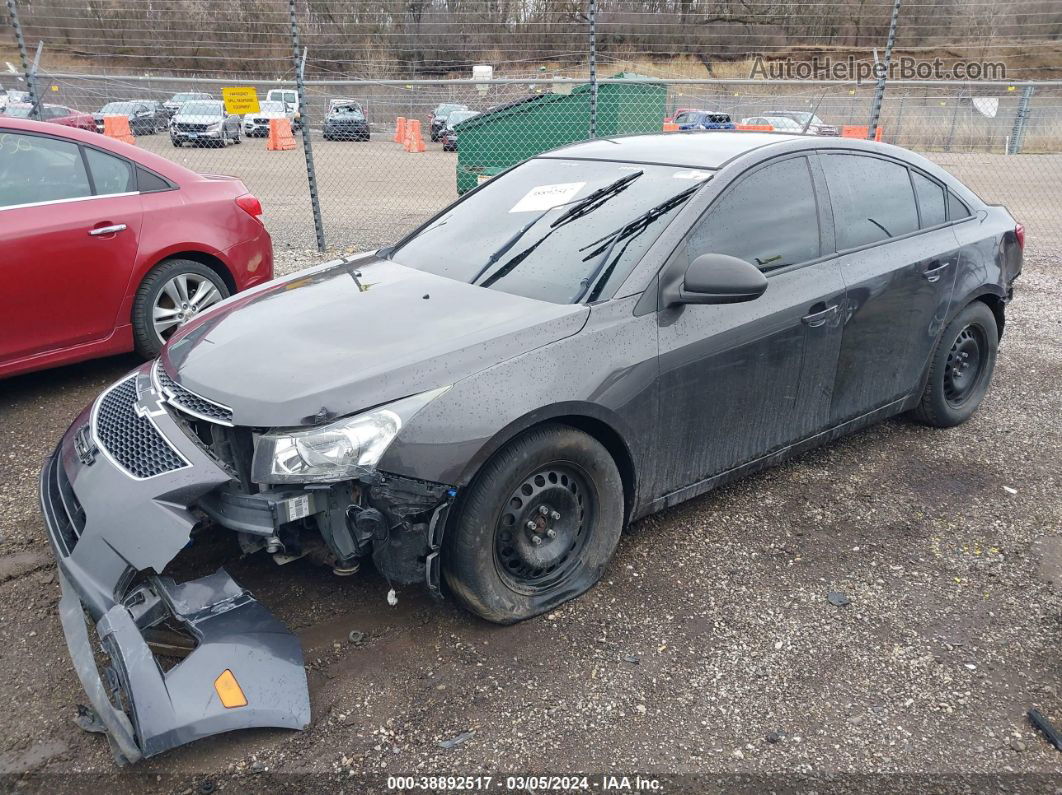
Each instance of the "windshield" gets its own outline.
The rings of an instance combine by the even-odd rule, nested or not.
[[[798,130],[802,128],[802,124],[790,118],[784,117],[765,117],[764,121],[777,129],[791,129]]]
[[[639,165],[606,161],[583,161],[541,158],[532,160],[485,184],[480,190],[452,207],[398,245],[390,256],[395,262],[425,271],[513,294],[558,303],[572,303],[589,294],[591,298],[609,297],[673,217],[681,202],[621,235],[625,226],[670,199],[710,177],[711,172],[675,166]],[[586,284],[587,278],[599,273],[604,283]],[[583,202],[597,191],[599,198]]]
[[[5,112],[7,116],[15,118],[29,118],[30,116],[31,106],[27,106],[16,105],[14,106],[8,106]]]
[[[180,116],[222,116],[222,104],[217,101],[194,101],[186,103],[180,108]]]
[[[128,102],[113,102],[105,105],[100,112],[105,115],[110,114],[117,114],[128,115],[133,113],[134,103]]]
[[[171,101],[176,102],[185,102],[198,99],[205,99],[208,97],[200,93],[179,93],[174,95]]]
[[[286,107],[283,102],[273,101],[262,101],[260,104],[260,113],[271,113],[273,112],[282,113],[286,112]]]
[[[447,118],[447,127],[452,128],[457,124],[468,119],[479,115],[479,113],[474,111],[453,111]]]
[[[434,115],[438,117],[447,117],[452,112],[458,110],[465,110],[467,106],[456,104],[441,104],[435,110]]]

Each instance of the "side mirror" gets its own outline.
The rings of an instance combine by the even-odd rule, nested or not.
[[[690,263],[683,277],[664,288],[664,305],[683,304],[721,304],[742,302],[756,299],[764,293],[768,285],[767,279],[758,268],[742,259],[728,255],[708,253],[699,256]]]

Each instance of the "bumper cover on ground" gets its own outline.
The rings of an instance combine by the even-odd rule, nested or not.
[[[151,429],[167,439],[184,464],[148,478],[133,479],[121,467],[121,457],[91,451],[101,440],[91,431],[98,418],[88,410],[76,421],[41,473],[41,506],[57,558],[63,594],[58,611],[77,674],[120,763],[132,762],[202,737],[241,728],[264,727],[304,728],[309,723],[310,705],[299,640],[223,571],[180,584],[158,574],[188,541],[195,518],[187,509],[197,496],[227,478],[162,412],[151,418]],[[186,642],[173,658],[157,658],[144,635],[164,631]],[[236,680],[245,698],[245,705],[225,707],[215,683],[227,670]],[[136,374],[136,405],[159,405],[144,368]],[[98,665],[88,624],[94,624],[102,656]],[[145,426],[137,443],[143,447]],[[163,661],[177,663],[164,670]]]

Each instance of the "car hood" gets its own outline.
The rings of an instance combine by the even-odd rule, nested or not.
[[[183,114],[179,111],[173,118],[173,122],[184,123],[209,124],[220,123],[225,120],[224,116],[205,115],[195,114]]]
[[[306,425],[349,414],[455,382],[502,361],[574,334],[584,325],[590,309],[582,305],[560,305],[512,295],[412,269],[389,261],[371,257],[299,274],[230,299],[176,333],[161,355],[168,374],[185,389],[232,408],[234,424],[261,427]]]

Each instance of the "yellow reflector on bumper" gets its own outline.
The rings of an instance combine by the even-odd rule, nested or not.
[[[214,687],[223,705],[227,708],[233,708],[246,706],[248,702],[242,690],[230,669],[226,669],[214,682]]]

